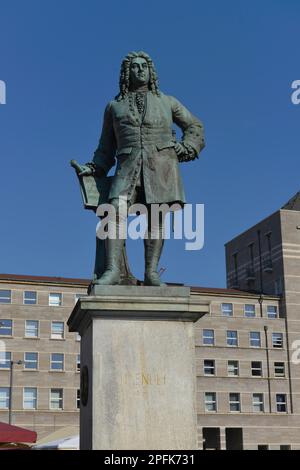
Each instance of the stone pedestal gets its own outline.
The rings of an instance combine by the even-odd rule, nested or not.
[[[68,321],[70,331],[78,331],[81,336],[81,382],[80,449],[144,449],[148,450],[159,449],[196,449],[196,397],[195,348],[193,323],[210,310],[208,304],[198,304],[190,295],[189,288],[182,287],[96,286],[90,296],[79,299]]]

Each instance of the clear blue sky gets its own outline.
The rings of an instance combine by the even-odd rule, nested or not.
[[[171,0],[158,1],[114,0],[107,2],[96,0],[0,0],[0,79],[7,83],[7,105],[0,105],[1,215],[0,272],[78,277],[90,277],[93,269],[96,216],[91,212],[83,210],[77,182],[69,164],[71,157],[83,162],[90,160],[99,138],[104,107],[118,91],[118,77],[121,59],[131,50],[145,50],[152,56],[159,74],[161,91],[176,97],[205,123],[207,145],[198,161],[181,166],[188,202],[205,203],[205,247],[199,252],[185,251],[182,241],[168,241],[160,264],[167,268],[164,280],[204,286],[225,286],[224,243],[277,209],[300,189],[299,167],[300,143],[299,137],[300,107],[291,103],[291,81],[300,79],[299,58],[299,31],[300,3],[296,0],[233,1]],[[136,276],[143,275],[143,250],[141,242],[129,242],[129,258]]]

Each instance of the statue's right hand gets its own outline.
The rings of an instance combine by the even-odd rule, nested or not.
[[[86,165],[79,165],[80,167],[80,171],[78,173],[79,176],[89,176],[93,174],[93,170],[90,166]]]

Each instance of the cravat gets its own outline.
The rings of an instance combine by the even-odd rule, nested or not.
[[[144,110],[145,106],[145,93],[141,92],[137,92],[136,95],[136,105],[139,113],[142,114]]]

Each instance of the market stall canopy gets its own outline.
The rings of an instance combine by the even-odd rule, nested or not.
[[[24,428],[19,427],[7,424],[7,423],[0,422],[0,443],[35,443],[37,438],[37,433]]]
[[[38,445],[33,446],[32,449],[37,450],[79,450],[79,435],[74,435],[76,436],[71,436],[67,438],[64,438],[46,443]]]

